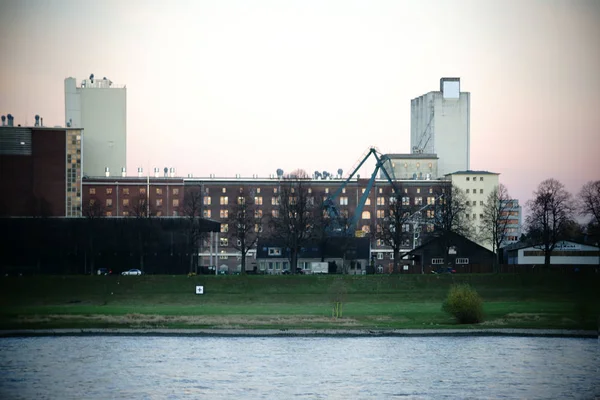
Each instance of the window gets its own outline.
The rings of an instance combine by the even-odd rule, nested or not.
[[[228,209],[221,209],[220,212],[220,218],[228,218]]]
[[[470,206],[470,201],[466,201],[466,206]]]
[[[96,194],[96,189],[94,188],[90,188],[89,190],[89,194],[94,195],[92,194]]]
[[[278,189],[276,188],[274,188],[273,191],[274,194],[277,194],[278,193]]]
[[[123,188],[123,194],[125,195],[129,195],[129,188]]]
[[[484,202],[482,201],[480,201],[480,206],[483,206],[484,204]]]
[[[221,224],[220,227],[220,232],[223,233],[227,233],[228,231],[228,224],[224,223],[226,224]]]
[[[434,265],[439,265],[443,264],[444,261],[443,258],[432,258],[431,260],[431,264]]]
[[[179,211],[174,210],[173,212],[173,216],[175,216],[175,217],[179,215],[178,212]]]
[[[162,195],[162,188],[156,188],[156,194],[158,195]]]
[[[253,200],[255,200],[255,204],[258,205],[263,205],[263,200],[262,196],[258,196]]]
[[[203,210],[203,217],[206,218],[211,218],[211,210],[209,209],[207,210]]]
[[[433,193],[433,188],[429,188],[428,193],[431,194]]]
[[[363,211],[362,214],[362,219],[370,219],[371,217],[371,215],[369,211]]]
[[[384,218],[385,216],[385,210],[380,210],[380,209],[376,211],[377,218]]]
[[[402,227],[402,232],[410,232],[410,224],[403,224]]]
[[[325,188],[325,193],[328,194],[329,192],[329,188]]]
[[[223,187],[222,189],[222,193],[226,193],[226,188]]]
[[[405,188],[404,190],[404,194],[405,192],[407,195],[408,191],[408,188]]]
[[[389,253],[389,259],[392,260],[394,259],[394,255],[393,252],[391,253]]]
[[[408,197],[402,197],[402,205],[410,205],[410,198]]]
[[[173,207],[178,207],[179,205],[179,199],[173,199],[172,203]]]
[[[262,225],[257,223],[256,225],[255,223],[254,231],[258,233],[258,232],[262,232]]]
[[[173,188],[173,192],[172,190],[173,195],[179,195],[179,188]]]
[[[140,188],[139,190],[139,194],[141,195],[145,195],[146,193],[146,188]]]
[[[348,197],[344,196],[340,197],[340,205],[348,205]]]
[[[343,194],[347,193],[346,192],[346,188],[343,188],[342,191]]]
[[[204,197],[203,200],[204,205],[211,205],[211,197]]]
[[[106,199],[106,205],[107,207],[111,207],[112,205],[112,199],[108,198],[110,199]]]
[[[376,244],[378,246],[383,246],[384,244],[383,240],[379,239],[377,239]]]
[[[157,207],[161,207],[163,202],[163,200],[161,199],[156,199],[156,205]]]
[[[435,216],[435,211],[433,210],[427,210],[427,214],[426,212],[427,218],[434,218]]]
[[[239,189],[239,193],[243,193],[244,189],[243,191],[243,187],[240,187]]]
[[[262,218],[263,214],[262,210],[255,210],[255,218]]]
[[[482,219],[483,219],[483,214],[479,214],[479,218]]]
[[[427,203],[428,205],[432,205],[435,204],[435,197],[427,197]]]
[[[114,189],[110,188],[106,188],[106,194],[110,195],[111,193],[112,195],[112,190]]]
[[[272,217],[277,218],[279,217],[279,210],[273,209],[272,212]]]
[[[473,220],[474,219],[476,219],[476,215],[474,212],[472,215]]]
[[[281,254],[281,248],[268,248],[268,255],[271,256],[280,256]]]
[[[209,189],[207,186],[205,189],[205,194],[209,194]]]
[[[482,177],[480,177],[480,181],[483,181],[485,179]]]
[[[228,205],[228,197],[226,196],[221,196],[220,199],[220,205]]]
[[[260,188],[256,188],[256,193],[259,194],[261,193],[261,189]]]
[[[367,206],[371,205],[371,203],[370,198],[367,198],[365,202],[365,206],[366,204]]]
[[[280,204],[279,197],[272,197],[271,204],[274,205],[278,205]]]
[[[421,193],[421,188],[417,188],[416,191],[416,193],[419,193],[417,194]]]
[[[383,258],[383,253],[379,252],[377,254],[377,258],[378,260],[382,260]]]
[[[157,218],[158,217],[162,216],[162,211],[157,211],[156,214]]]
[[[469,264],[469,259],[467,258],[456,258],[455,264],[459,265],[460,264],[464,265],[465,264]]]
[[[361,190],[361,194],[362,192],[364,194],[366,190],[366,188],[362,188]]]
[[[379,188],[378,191],[379,194],[382,194],[383,193],[383,189],[381,188]]]
[[[123,211],[122,214],[122,216],[129,216],[129,212],[127,211]]]
[[[108,217],[111,217],[112,215],[112,211],[106,211],[105,215]]]
[[[383,197],[377,197],[377,204],[378,206],[382,206],[385,205],[385,198]]]
[[[466,189],[466,193],[469,194],[470,193],[470,189]]]
[[[229,246],[228,245],[228,238],[221,238],[219,239],[220,245],[220,246],[225,247]]]
[[[240,205],[244,204],[245,202],[245,198],[243,196],[239,196],[237,199],[237,204]]]
[[[484,193],[483,189],[480,189],[480,194],[483,194]]]
[[[415,200],[414,204],[417,205],[422,205],[423,201],[422,203],[423,198],[421,197],[415,197],[414,202]]]

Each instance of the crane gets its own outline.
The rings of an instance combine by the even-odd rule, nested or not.
[[[356,225],[362,213],[364,206],[372,188],[378,173],[381,169],[392,187],[395,195],[400,195],[388,172],[384,167],[384,163],[388,161],[387,156],[378,154],[378,152],[374,147],[370,147],[365,156],[350,174],[349,176],[336,191],[325,200],[324,206],[325,210],[334,223],[332,231],[333,234],[351,235],[356,229]],[[339,219],[340,215],[339,211],[335,205],[335,201],[343,191],[349,182],[371,155],[375,156],[376,162],[376,166],[358,203],[354,214],[350,219],[347,227],[343,228],[339,225]]]

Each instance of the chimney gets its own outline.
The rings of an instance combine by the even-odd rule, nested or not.
[[[159,173],[160,169],[156,167],[154,167],[154,177],[157,178],[159,177]]]
[[[39,115],[35,115],[35,122],[34,126],[36,127],[40,126],[40,117]]]
[[[170,170],[170,176],[171,178],[175,177],[175,168],[171,167]]]
[[[11,127],[13,127],[14,119],[12,115],[10,114],[8,114],[7,117],[8,126]]]
[[[143,175],[143,169],[144,168],[138,167],[137,171],[138,173],[138,177],[142,177]]]
[[[4,126],[6,125],[6,116],[3,115],[1,116],[2,126]]]
[[[105,167],[105,176],[108,177],[110,176],[109,167]]]
[[[123,167],[121,170],[121,175],[122,177],[126,177],[126,169]]]
[[[40,118],[40,123],[43,128],[43,118],[44,117]]]

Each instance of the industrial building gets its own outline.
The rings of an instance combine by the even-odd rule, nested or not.
[[[441,176],[458,171],[470,170],[470,92],[461,92],[460,83],[460,78],[440,78],[440,90],[427,93],[411,100],[411,153],[420,154],[435,154],[438,158],[438,172]]]
[[[50,128],[41,125],[40,118],[36,115],[36,126],[28,127],[14,126],[12,115],[8,123],[0,127],[0,185],[3,194],[0,198],[0,215],[26,217],[40,216],[57,217],[74,217],[81,216],[81,186],[83,158],[82,153],[82,142],[83,130],[78,128]]]
[[[92,73],[89,78],[82,80],[79,87],[75,78],[70,77],[65,79],[64,83],[65,107],[65,126],[73,128],[84,128],[86,133],[83,139],[83,146],[85,150],[85,163],[83,167],[83,174],[89,176],[103,176],[107,170],[115,174],[126,168],[127,138],[126,86],[115,84],[108,78],[96,79]]]

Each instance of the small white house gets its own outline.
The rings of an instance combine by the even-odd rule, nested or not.
[[[598,246],[583,244],[570,241],[562,241],[557,243],[551,255],[550,263],[557,265],[600,265],[600,250]],[[523,247],[513,247],[507,251],[507,260],[508,264],[522,264],[529,265],[544,264],[544,256],[543,245],[523,245]]]

